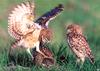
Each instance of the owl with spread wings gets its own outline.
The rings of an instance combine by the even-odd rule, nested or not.
[[[70,24],[72,25],[68,25],[67,28],[67,34],[66,32],[67,40],[68,44],[71,49],[76,56],[77,58],[77,62],[80,62],[81,60],[82,64],[83,64],[85,60],[85,58],[89,58],[90,61],[93,65],[94,61],[94,55],[93,57],[92,52],[88,43],[84,35],[83,34],[82,28],[78,25],[74,24]]]
[[[48,29],[48,25],[49,21],[55,18],[59,13],[63,11],[63,6],[61,4],[53,9],[51,11],[47,12],[35,21],[34,19],[35,19],[34,9],[35,7],[34,3],[26,2],[24,3],[19,4],[21,5],[17,5],[17,8],[16,6],[10,15],[9,13],[8,22],[8,32],[10,35],[11,36],[15,39],[15,41],[12,45],[11,48],[14,48],[18,46],[21,47],[25,48],[27,51],[31,56],[33,59],[32,53],[31,55],[30,49],[35,48],[36,48],[36,51],[44,55],[40,50],[39,48],[40,46],[41,41],[42,43],[46,43],[46,42],[50,41],[50,40],[52,33],[50,29]]]

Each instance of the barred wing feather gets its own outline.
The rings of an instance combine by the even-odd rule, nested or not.
[[[45,28],[49,28],[48,27],[49,22],[55,18],[57,17],[55,16],[58,16],[64,9],[63,5],[61,4],[59,4],[59,5],[49,11],[45,13],[35,21],[37,23],[43,27]]]
[[[14,9],[10,15],[9,14],[8,23],[8,31],[11,36],[16,39],[20,39],[20,37],[27,33],[27,32],[33,24],[34,16],[34,8],[35,8],[34,4],[33,4],[29,2],[25,3],[23,3],[19,5],[18,4],[16,8],[14,8]]]

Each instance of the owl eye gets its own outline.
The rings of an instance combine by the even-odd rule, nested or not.
[[[33,19],[35,18],[31,15],[28,15],[27,19],[31,21],[35,20]]]

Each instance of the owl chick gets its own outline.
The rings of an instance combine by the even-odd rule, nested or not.
[[[70,24],[72,25],[68,25],[66,29],[67,29],[67,34],[66,32],[67,37],[67,41],[69,46],[73,52],[76,56],[77,58],[77,62],[81,62],[80,61],[82,62],[82,66],[84,62],[87,57],[93,65],[94,61],[94,56],[92,54],[91,50],[87,41],[84,35],[83,34],[82,30],[80,26],[75,24]]]

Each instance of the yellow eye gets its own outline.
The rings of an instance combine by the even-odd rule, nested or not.
[[[29,14],[28,18],[31,22],[32,21],[34,20],[34,16],[30,15]]]

